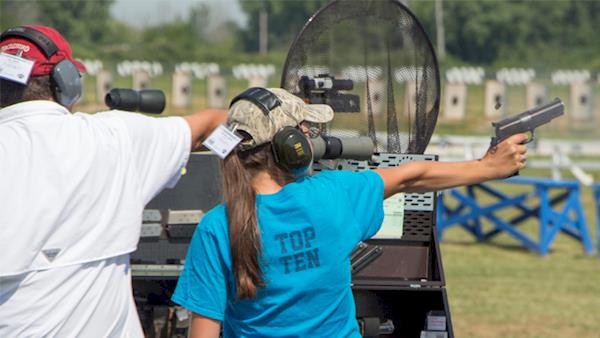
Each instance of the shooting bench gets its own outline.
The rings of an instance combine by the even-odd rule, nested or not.
[[[544,178],[515,176],[498,182],[494,184],[487,183],[472,185],[462,188],[449,189],[440,194],[438,199],[437,222],[438,235],[441,239],[444,231],[457,225],[468,231],[479,241],[487,241],[501,233],[506,233],[518,240],[522,245],[528,249],[543,255],[547,254],[557,234],[561,232],[581,242],[586,253],[591,253],[593,249],[580,197],[581,191],[580,183],[572,180],[555,180]],[[538,238],[534,239],[518,227],[532,218],[539,220]],[[513,189],[526,191],[514,194],[503,192],[499,187],[511,185]],[[511,209],[517,211],[516,215],[512,215],[508,218],[497,214]],[[488,220],[491,225],[491,229],[483,227],[482,219]],[[515,186],[525,187],[519,189]]]

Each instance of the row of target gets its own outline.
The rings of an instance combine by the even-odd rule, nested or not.
[[[592,121],[594,118],[593,93],[591,85],[585,82],[574,82],[569,85],[569,97],[562,99],[566,106],[565,113],[571,121]],[[514,111],[508,112],[507,109],[509,99],[507,95],[507,85],[502,82],[493,80],[485,81],[484,105],[482,109],[486,117],[490,119],[495,119],[504,117],[508,114],[512,114],[519,113]],[[442,111],[442,117],[448,120],[463,120],[466,116],[467,86],[462,83],[448,83],[444,89],[444,105]],[[532,82],[525,85],[525,106],[521,108],[524,111],[548,102],[554,98],[548,97],[548,91],[546,86],[540,83]]]
[[[134,60],[127,60],[117,64],[116,69],[118,75],[124,77],[131,76],[135,73],[144,72],[150,77],[155,77],[163,74],[163,66],[158,62],[153,62]],[[210,76],[220,74],[221,70],[219,65],[215,63],[184,62],[175,65],[174,69],[176,73],[189,73],[197,79],[205,79]],[[254,77],[269,77],[275,74],[275,66],[271,64],[240,64],[232,67],[232,73],[235,78],[240,79],[248,79]],[[82,60],[86,68],[86,73],[90,75],[95,76],[104,70],[103,62],[99,60]]]
[[[593,100],[593,93],[591,84],[576,82],[570,85],[569,98],[562,98],[567,105],[566,113],[574,120],[581,121],[588,121],[594,119]],[[444,87],[441,118],[448,120],[464,120],[467,115],[467,109],[468,86],[464,83],[452,83],[448,82]],[[484,105],[482,108],[487,118],[494,119],[517,113],[507,111],[508,102],[507,89],[508,85],[502,82],[488,79],[485,83]],[[171,106],[178,108],[190,107],[192,102],[192,86],[193,78],[190,73],[182,72],[177,72],[172,74]],[[387,109],[387,83],[380,81],[370,81],[369,93],[363,93],[362,97],[372,99],[368,104],[360,104],[365,109],[369,107],[374,115],[384,114]],[[211,107],[226,107],[226,95],[227,91],[226,80],[222,75],[214,74],[206,77],[207,89],[206,104]],[[523,110],[529,109],[549,101],[548,92],[545,85],[535,82],[531,82],[525,86],[526,100]],[[407,83],[399,90],[405,90],[405,95],[400,99],[408,115],[415,111],[417,105],[416,92],[417,86]],[[112,88],[112,74],[107,71],[102,71],[96,74],[98,100],[102,101],[106,92]],[[132,73],[132,88],[137,89],[151,88],[151,78],[148,73],[142,71]],[[248,78],[248,87],[268,87],[268,76],[254,76]],[[365,91],[366,89],[356,87],[354,92]]]
[[[469,85],[481,85],[486,79],[486,71],[481,67],[452,67],[445,71],[446,80],[450,83],[463,83]],[[495,80],[510,85],[524,85],[536,80],[536,71],[531,68],[502,68],[495,72]],[[158,62],[154,62],[134,60],[127,60],[117,64],[117,73],[121,76],[129,76],[138,71],[145,71],[152,77],[163,75],[163,66]],[[349,66],[336,73],[342,78],[359,82],[382,79],[385,71],[380,67]],[[249,79],[253,77],[272,77],[276,72],[275,66],[271,64],[240,64],[232,67],[232,74],[237,79]],[[212,75],[220,74],[221,70],[218,64],[214,63],[183,62],[175,65],[175,72],[188,72],[198,79],[204,79]],[[560,69],[550,73],[550,79],[553,84],[566,85],[573,83],[589,82],[593,76],[589,70],[576,70]],[[395,80],[400,83],[417,80],[423,78],[425,70],[421,67],[400,67],[393,70],[392,74]],[[309,65],[298,70],[298,75],[316,76],[323,74],[332,74],[332,70],[325,66]],[[104,69],[102,61],[98,60],[83,60],[88,74],[93,75]],[[597,77],[600,83],[600,72]]]
[[[446,80],[451,83],[462,83],[470,85],[481,85],[485,80],[485,70],[480,67],[457,67],[446,70]],[[503,68],[496,71],[495,78],[498,81],[508,85],[524,85],[536,81],[536,71],[531,68]],[[589,82],[592,78],[590,70],[574,70],[560,69],[550,73],[550,79],[553,84],[560,85],[568,85],[572,83],[582,83]],[[600,72],[597,79],[600,83]]]

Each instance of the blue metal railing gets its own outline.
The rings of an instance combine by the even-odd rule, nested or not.
[[[505,184],[522,185],[528,187],[529,191],[511,195],[488,183],[477,184],[461,188],[450,189],[440,194],[437,209],[437,228],[439,239],[446,229],[458,225],[470,233],[479,241],[487,241],[501,233],[507,233],[516,239],[527,248],[542,255],[546,255],[558,233],[566,234],[581,242],[586,253],[593,253],[593,245],[589,233],[580,197],[581,193],[580,182],[567,180],[555,180],[544,178],[516,176],[498,182]],[[526,221],[533,218],[537,218],[539,222],[538,238],[534,238],[521,230],[519,226]],[[509,218],[498,216],[498,213],[509,209],[516,210],[517,214]],[[483,218],[490,222],[492,229],[484,228],[482,224]],[[600,184],[595,191],[596,200],[600,202]],[[480,198],[485,196],[493,202],[485,202]],[[600,205],[598,218],[600,223]],[[538,202],[532,206],[532,202]]]
[[[598,249],[597,247],[599,257],[600,255],[600,183],[597,183],[592,186],[594,198],[596,208],[596,233],[597,241]]]

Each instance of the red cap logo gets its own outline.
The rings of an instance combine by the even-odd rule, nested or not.
[[[73,58],[71,48],[68,42],[62,36],[59,32],[52,28],[45,26],[32,26],[25,26],[41,33],[56,45],[57,51],[51,55],[47,56],[41,48],[32,41],[24,37],[18,36],[13,36],[9,35],[0,42],[0,52],[12,54],[22,53],[21,56],[35,62],[32,71],[31,76],[38,76],[49,75],[54,65],[65,59],[71,60],[80,72],[85,72],[86,70],[83,64]]]

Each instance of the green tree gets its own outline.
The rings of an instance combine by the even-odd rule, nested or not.
[[[36,2],[24,0],[19,1],[15,0],[0,0],[0,29],[3,31],[8,28],[24,24],[32,23],[37,16],[37,9]]]
[[[107,28],[110,18],[109,8],[115,0],[96,0],[92,1],[84,0],[56,1],[38,0],[37,4],[39,12],[44,14],[39,16],[39,21],[43,24],[54,27],[63,34],[66,38],[79,44],[88,45],[107,42],[112,37],[112,33]]]
[[[145,29],[139,42],[133,45],[136,52],[135,58],[145,60],[150,60],[171,63],[181,60],[189,60],[195,58],[195,51],[198,46],[204,46],[203,42],[198,37],[198,35],[192,32],[192,27],[189,21],[178,20],[174,22],[168,23]]]
[[[292,43],[294,38],[300,31],[309,18],[323,5],[329,1],[325,0],[290,0],[286,1],[274,0],[262,0],[260,1],[240,1],[241,7],[248,17],[248,22],[247,27],[241,29],[238,36],[244,51],[254,52],[258,51],[259,19],[259,14],[262,10],[266,11],[268,18],[268,37],[269,49],[287,49]]]
[[[502,1],[498,0],[476,1],[443,0],[447,51],[455,58],[464,62],[490,65],[519,64],[529,63],[550,65],[554,64],[581,63],[590,63],[600,48],[594,41],[595,32],[600,31],[600,22],[596,19],[600,13],[600,3],[596,1],[532,1],[518,0]],[[411,7],[430,34],[431,39],[435,38],[435,26],[432,1],[410,1]]]

